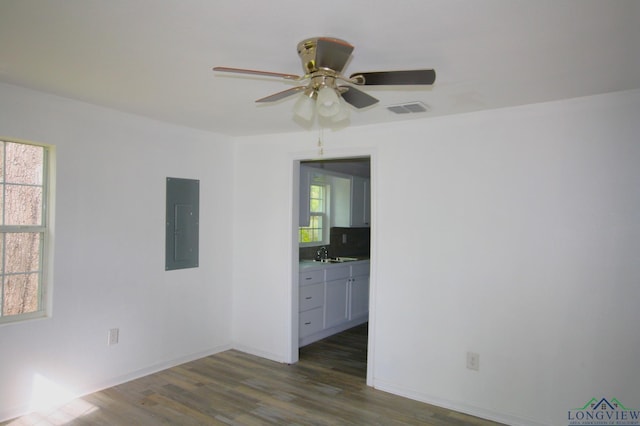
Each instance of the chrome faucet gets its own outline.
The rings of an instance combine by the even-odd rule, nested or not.
[[[323,246],[324,247],[322,247],[316,251],[316,254],[315,259],[321,261],[326,261],[328,257],[328,252],[327,248]]]

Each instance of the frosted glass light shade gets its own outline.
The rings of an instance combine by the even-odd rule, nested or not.
[[[317,100],[317,106],[318,114],[324,117],[330,117],[334,116],[340,112],[341,108],[338,96],[336,92],[333,88],[327,87],[323,87],[318,91]]]
[[[315,108],[315,102],[313,98],[303,94],[298,99],[294,105],[294,114],[300,118],[307,121],[311,121],[313,117]]]
[[[346,103],[342,98],[339,99],[340,108],[339,112],[335,115],[331,117],[331,121],[335,123],[338,123],[343,121],[349,119],[350,115],[350,112],[348,107]]]

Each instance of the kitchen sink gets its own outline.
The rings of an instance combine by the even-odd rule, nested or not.
[[[336,257],[334,258],[329,258],[317,261],[316,259],[316,262],[327,263],[342,263],[346,262],[357,261],[358,259],[359,258],[349,257]]]

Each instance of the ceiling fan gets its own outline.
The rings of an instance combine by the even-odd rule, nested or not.
[[[359,109],[369,107],[379,100],[354,86],[392,85],[433,85],[436,75],[434,69],[425,69],[390,71],[358,72],[352,74],[348,77],[342,74],[354,48],[350,43],[339,39],[327,37],[316,37],[301,41],[296,47],[301,60],[304,72],[303,76],[273,72],[225,67],[213,67],[214,71],[256,75],[280,78],[291,81],[309,81],[304,85],[298,86],[255,100],[259,103],[275,102],[299,93],[303,94],[296,103],[294,110],[298,116],[306,120],[311,120],[315,110],[322,116],[338,122],[348,116],[348,111],[344,108],[340,99]]]

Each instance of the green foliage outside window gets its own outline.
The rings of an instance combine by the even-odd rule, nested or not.
[[[310,187],[310,222],[308,227],[299,227],[299,239],[300,243],[306,243],[323,242],[324,238],[324,220],[326,204],[326,187],[323,185],[312,185]]]

